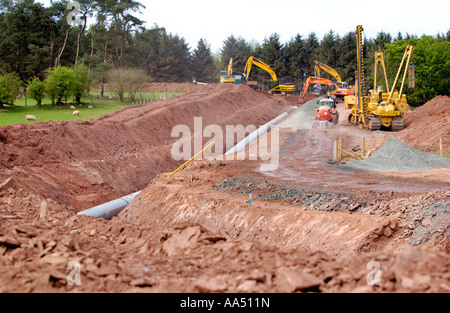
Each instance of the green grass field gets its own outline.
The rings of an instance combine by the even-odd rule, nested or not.
[[[89,96],[82,98],[82,106],[78,106],[73,100],[69,100],[67,105],[52,107],[50,99],[44,99],[41,106],[37,106],[35,100],[31,99],[17,99],[14,106],[5,105],[0,111],[0,126],[9,125],[20,123],[30,123],[54,120],[64,120],[64,121],[77,119],[82,120],[87,120],[99,117],[99,116],[117,111],[127,106],[143,104],[144,102],[155,101],[161,98],[161,92],[148,92],[142,93],[142,101],[141,98],[141,92],[137,94],[135,101],[124,99],[124,101],[109,98],[110,94],[105,91],[104,98],[97,98],[99,93],[91,92]],[[169,92],[165,94],[167,99],[182,94],[183,92]],[[34,115],[37,121],[26,121],[26,115]],[[79,116],[72,116],[73,110],[80,110]],[[72,104],[76,109],[69,108]],[[92,105],[92,109],[87,107]]]

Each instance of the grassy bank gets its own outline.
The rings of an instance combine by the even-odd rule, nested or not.
[[[163,94],[159,92],[152,92],[138,93],[135,100],[125,99],[122,101],[115,99],[110,93],[105,93],[103,98],[100,98],[98,92],[93,92],[87,97],[82,98],[82,106],[78,106],[73,100],[69,100],[66,105],[52,106],[50,99],[44,99],[41,106],[37,106],[35,100],[31,99],[17,99],[14,106],[10,106],[6,105],[0,112],[0,126],[9,125],[20,123],[29,123],[53,120],[70,120],[77,119],[86,120],[96,118],[102,115],[111,113],[119,110],[127,106],[143,104],[153,101],[157,101],[163,98]],[[165,94],[167,99],[182,94],[182,92],[169,92]],[[37,121],[26,121],[26,115],[34,115]],[[73,110],[80,110],[79,116],[72,116]],[[74,105],[75,109],[69,107]],[[89,105],[93,108],[88,108]]]

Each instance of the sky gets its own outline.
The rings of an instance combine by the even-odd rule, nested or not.
[[[435,36],[439,33],[446,33],[450,28],[450,0],[375,0],[265,0],[156,0],[137,0],[145,6],[141,13],[136,13],[137,17],[144,21],[147,28],[151,28],[155,24],[165,28],[167,32],[184,38],[191,49],[195,49],[199,40],[203,39],[208,42],[213,53],[219,52],[225,40],[230,36],[240,37],[249,42],[263,43],[265,39],[276,33],[280,36],[280,42],[284,44],[298,34],[305,38],[314,31],[319,39],[331,30],[342,36],[349,32],[355,31],[357,25],[362,25],[366,38],[375,38],[377,34],[382,31],[390,33],[395,38],[400,31],[403,35],[407,33],[422,36],[423,34]],[[47,5],[49,0],[40,1]]]

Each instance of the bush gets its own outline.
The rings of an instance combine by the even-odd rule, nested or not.
[[[42,100],[45,96],[45,83],[40,80],[39,78],[35,77],[35,78],[29,81],[27,89],[28,89],[28,93],[29,97],[36,100],[37,104],[37,105],[41,105]]]
[[[147,76],[146,76],[144,71],[138,69],[128,68],[116,68],[108,71],[106,75],[108,82],[111,87],[113,92],[117,93],[117,94],[122,102],[124,97],[125,92],[127,92],[131,100],[134,100],[136,93],[147,80]]]
[[[58,104],[62,103],[63,98],[67,104],[67,100],[72,94],[72,89],[75,82],[74,75],[73,71],[69,68],[64,66],[59,66],[59,67],[48,69],[45,82],[45,88],[47,95],[52,99],[52,105]]]
[[[88,92],[91,84],[91,80],[89,77],[89,72],[87,67],[86,66],[81,64],[74,67],[71,70],[73,74],[73,83],[71,88],[72,90],[72,94],[75,98],[77,104],[81,104],[81,97],[87,92]]]
[[[17,74],[10,73],[2,74],[0,72],[0,108],[5,104],[13,105],[15,100],[19,94],[19,90],[21,85],[21,82]]]

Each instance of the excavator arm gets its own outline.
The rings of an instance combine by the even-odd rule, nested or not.
[[[321,77],[320,72],[321,69],[325,71],[331,75],[335,78],[336,78],[337,82],[342,82],[342,80],[340,76],[337,72],[336,70],[325,64],[319,61],[315,60],[315,76],[317,77]]]
[[[295,89],[295,85],[285,85],[278,82],[277,76],[270,66],[262,61],[252,56],[250,56],[246,63],[243,74],[243,76],[247,82],[251,71],[252,65],[256,65],[270,74],[272,80],[269,84],[270,93],[275,92],[281,92],[281,94],[292,93]]]
[[[265,63],[262,61],[252,56],[251,55],[247,61],[243,74],[246,80],[250,74],[252,66],[253,65],[255,65],[263,69],[270,74],[273,83],[272,84],[276,86],[278,83],[277,77],[275,73],[270,67],[270,66]]]
[[[233,59],[231,57],[228,65],[227,72],[228,76],[232,76],[233,74],[232,63]]]

